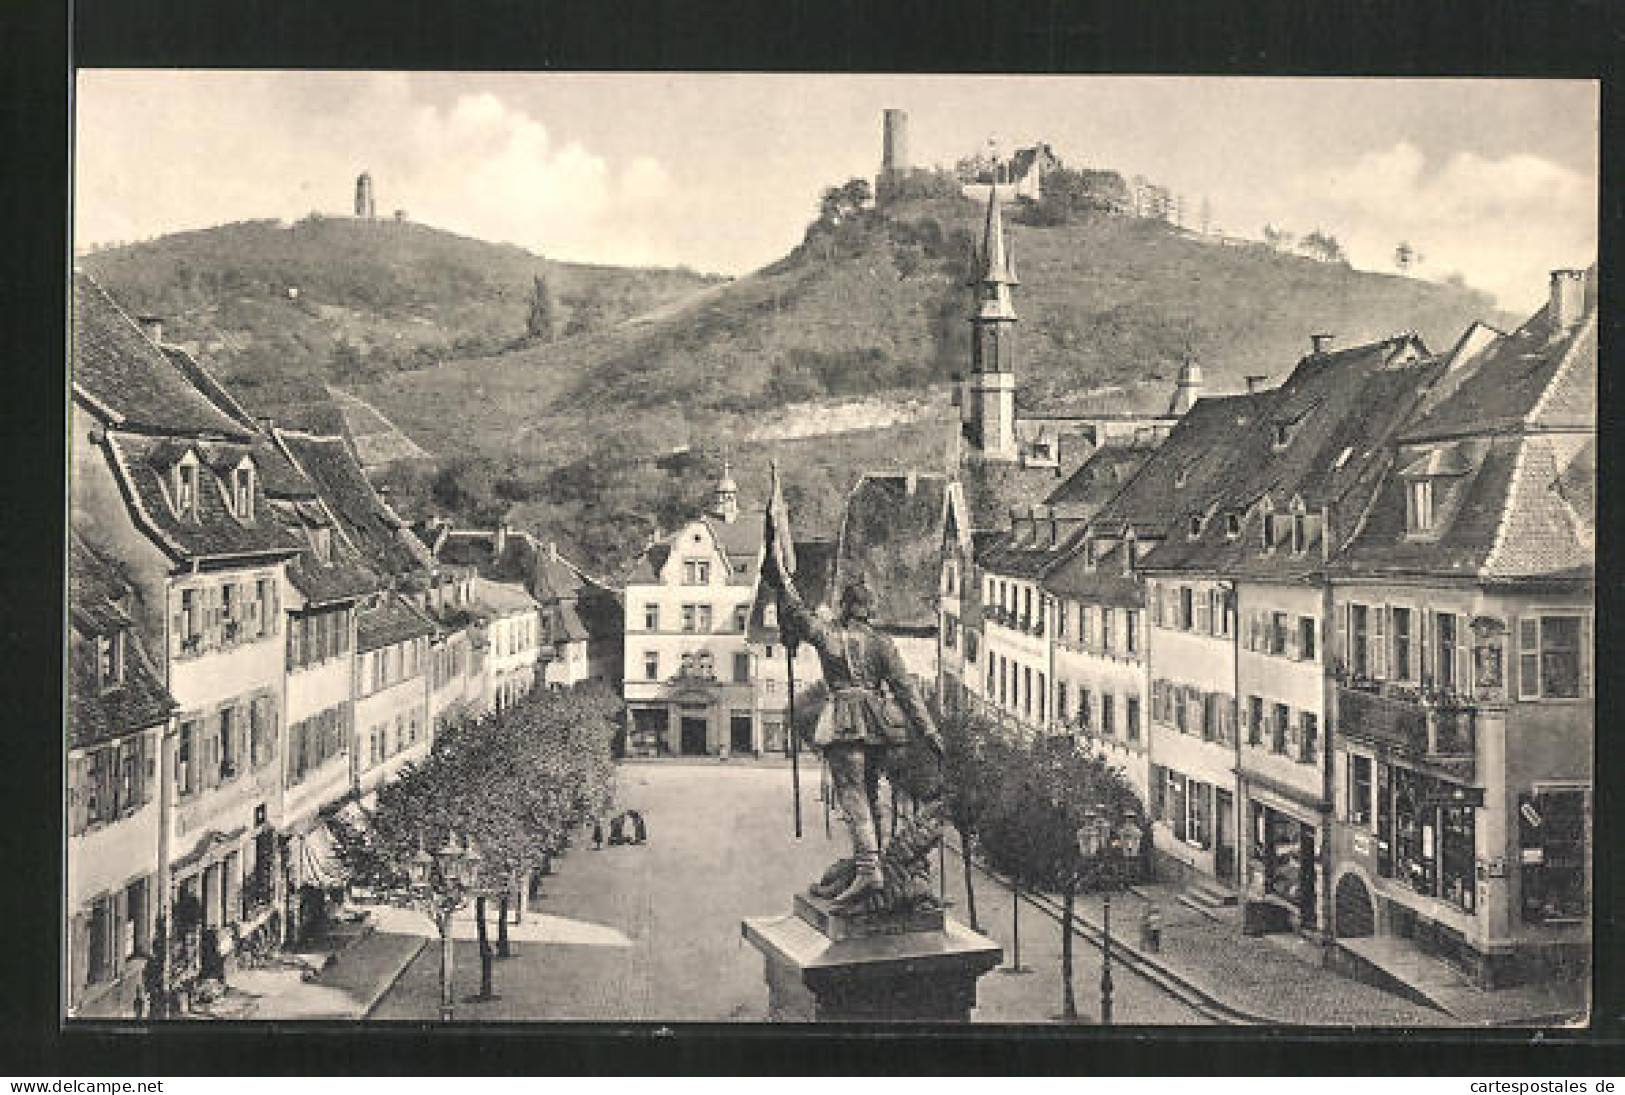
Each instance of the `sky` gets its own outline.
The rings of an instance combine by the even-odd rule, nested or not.
[[[1588,81],[763,74],[368,73],[92,70],[79,72],[75,99],[75,247],[79,249],[238,220],[350,213],[356,174],[371,172],[380,216],[403,208],[412,220],[569,261],[676,266],[737,276],[777,259],[799,241],[825,186],[878,170],[883,108],[907,111],[911,159],[916,166],[946,165],[993,143],[1004,152],[1045,140],[1066,164],[1144,176],[1184,196],[1191,221],[1205,198],[1218,230],[1257,239],[1266,223],[1300,235],[1315,228],[1336,235],[1357,267],[1391,272],[1395,246],[1406,240],[1423,255],[1415,277],[1460,275],[1514,312],[1528,312],[1543,299],[1549,269],[1589,265],[1597,248],[1598,90]]]

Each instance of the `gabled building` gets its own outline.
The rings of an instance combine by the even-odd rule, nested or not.
[[[790,681],[791,668],[778,621],[776,596],[766,584],[758,582],[749,615],[747,638],[755,662],[755,714],[761,728],[761,750],[771,754],[783,753],[788,743]],[[838,592],[834,587],[837,567],[838,545],[828,540],[796,540],[795,545],[795,581],[805,603],[816,611],[831,612]],[[793,670],[796,693],[821,680],[821,666],[816,651],[804,643],[797,649]]]
[[[1595,272],[1554,271],[1549,303],[1511,334],[1475,326],[1456,345],[1422,407],[1386,450],[1387,474],[1331,565],[1333,717],[1333,929],[1344,951],[1361,956],[1374,944],[1399,940],[1455,962],[1481,984],[1496,985],[1582,972],[1589,957],[1595,676],[1594,632],[1597,331]]]
[[[762,548],[762,523],[741,519],[737,486],[726,464],[705,513],[688,522],[671,535],[648,546],[639,557],[625,591],[625,698],[631,717],[630,747],[634,753],[700,755],[762,750],[761,728],[754,713],[756,665],[749,641],[749,615],[759,576]]]
[[[129,607],[137,591],[120,576],[118,563],[90,546],[79,532],[72,531],[69,546],[69,618],[67,734],[67,1009],[71,1016],[127,1017],[142,986],[146,964],[160,959],[155,947],[164,910],[165,872],[160,850],[166,792],[160,763],[175,704],[161,680],[161,669],[149,656]]]
[[[438,561],[474,568],[486,580],[518,586],[536,600],[540,616],[538,680],[548,687],[562,687],[593,681],[620,692],[624,643],[622,628],[624,611],[619,592],[561,554],[555,541],[544,541],[526,531],[511,529],[501,522],[495,530],[453,529],[444,521],[426,523],[418,533]]]
[[[382,591],[386,581],[367,567],[330,508],[292,455],[295,447],[306,448],[320,439],[271,427],[264,480],[272,514],[304,548],[288,567],[288,588],[285,603],[286,730],[281,759],[284,805],[280,823],[282,860],[287,868],[285,927],[288,940],[302,939],[323,922],[327,893],[344,882],[324,814],[351,797],[357,786],[353,769],[357,619],[359,608]]]
[[[281,742],[284,706],[283,604],[288,586],[287,568],[302,546],[274,516],[263,482],[268,442],[236,416],[225,411],[85,275],[75,275],[70,468],[74,528],[120,561],[134,596],[133,626],[148,649],[163,652],[163,683],[179,707],[173,745],[166,747],[159,769],[172,805],[164,821],[160,859],[169,872],[168,892],[157,895],[157,907],[173,909],[174,976],[194,975],[203,960],[230,953],[241,934],[263,928],[274,909],[280,877],[275,833],[282,807]]]
[[[1331,615],[1325,572],[1327,563],[1367,511],[1385,468],[1387,446],[1439,375],[1440,365],[1413,333],[1359,346],[1332,351],[1322,337],[1280,387],[1251,397],[1257,417],[1228,441],[1232,461],[1221,481],[1181,507],[1169,531],[1142,564],[1163,597],[1162,618],[1184,626],[1187,595],[1211,603],[1205,613],[1198,603],[1188,632],[1173,640],[1176,659],[1196,644],[1222,666],[1220,677],[1188,682],[1202,690],[1200,702],[1185,718],[1189,738],[1156,738],[1153,760],[1174,768],[1224,752],[1234,780],[1214,785],[1213,875],[1238,885],[1258,925],[1324,931],[1329,877],[1329,771],[1326,641]],[[1153,643],[1153,661],[1163,667],[1165,643]],[[1189,686],[1173,703],[1191,709]],[[1233,830],[1241,840],[1221,839]],[[1205,688],[1220,678],[1224,688]]]
[[[1233,618],[1223,585],[1217,578],[1170,579],[1147,570],[1159,547],[1189,533],[1188,512],[1205,513],[1230,482],[1246,473],[1237,445],[1259,427],[1265,395],[1245,395],[1200,400],[1091,522],[1088,534],[1078,542],[1081,559],[1069,561],[1070,581],[1087,578],[1092,554],[1095,575],[1083,589],[1090,595],[1081,607],[1096,610],[1084,622],[1090,644],[1105,654],[1106,634],[1093,635],[1106,622],[1093,616],[1111,611],[1112,646],[1127,648],[1131,626],[1145,678],[1141,699],[1145,721],[1147,806],[1154,822],[1154,846],[1164,862],[1227,879],[1233,876],[1236,848],[1233,701],[1236,692]],[[1126,589],[1105,583],[1121,569],[1132,575],[1141,591],[1141,614],[1133,616]]]

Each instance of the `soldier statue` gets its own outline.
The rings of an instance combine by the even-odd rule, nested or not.
[[[900,902],[883,897],[888,877],[882,869],[882,816],[878,778],[894,757],[921,740],[940,765],[943,743],[930,712],[906,669],[892,639],[872,626],[873,594],[860,580],[844,586],[837,619],[808,610],[777,552],[768,552],[763,569],[764,580],[780,594],[780,627],[787,644],[796,639],[808,641],[819,655],[829,698],[818,718],[812,744],[827,761],[837,805],[851,834],[852,858],[838,862],[812,890],[815,896],[832,899],[838,910],[893,910]],[[920,845],[905,849],[897,837],[894,857],[903,872],[917,871],[922,851],[934,846],[935,829],[925,831],[922,817],[922,831],[907,843]],[[917,885],[908,887],[904,900],[916,900]]]

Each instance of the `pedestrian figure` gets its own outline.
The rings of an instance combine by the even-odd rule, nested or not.
[[[604,842],[604,834],[601,819],[595,815],[592,822],[593,828],[593,838],[594,850],[602,850]]]
[[[1141,928],[1142,948],[1152,953],[1160,952],[1160,948],[1162,925],[1161,915],[1159,906],[1155,902],[1148,904],[1143,917]]]
[[[630,842],[625,833],[626,815],[624,812],[615,816],[612,821],[609,842],[613,846],[623,845]]]
[[[633,829],[633,843],[642,845],[647,841],[647,831],[644,819],[640,811],[633,809],[629,813]]]

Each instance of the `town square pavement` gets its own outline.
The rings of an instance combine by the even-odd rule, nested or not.
[[[803,838],[793,837],[790,770],[786,765],[716,762],[627,764],[619,770],[619,805],[640,809],[648,820],[649,843],[595,850],[578,838],[529,914],[512,957],[495,962],[496,1001],[467,1001],[479,986],[476,943],[456,943],[457,1020],[762,1021],[768,1008],[762,956],[741,938],[742,918],[786,913],[793,896],[844,850],[837,818],[826,835],[817,762],[802,765]],[[1050,1022],[1061,1008],[1059,931],[1054,921],[1024,907],[1021,958],[1032,974],[990,973],[981,980],[976,1022]],[[438,943],[424,949],[370,1012],[374,1020],[423,1020],[438,1015]],[[1186,1024],[1204,1021],[1194,1010],[1141,977],[1118,969],[1114,1010],[1118,1023]],[[1079,939],[1075,949],[1080,1010],[1087,1022],[1097,1013],[1099,953]],[[990,914],[988,930],[1009,952],[1008,898],[977,894]],[[950,884],[959,869],[950,856]]]

